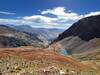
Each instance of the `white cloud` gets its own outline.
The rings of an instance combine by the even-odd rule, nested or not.
[[[5,24],[18,25],[28,25],[33,24],[33,22],[22,20],[24,19],[15,20],[17,19],[0,19],[0,24]]]
[[[58,15],[63,15],[67,14],[63,11],[65,11],[65,8],[63,7],[57,7],[52,9],[48,9],[46,10],[41,12],[41,14],[47,14],[49,13],[52,14],[60,16]]]
[[[17,19],[18,20],[14,19],[0,19],[0,24],[11,24],[22,25],[20,24],[24,25],[22,24],[26,25],[30,25],[34,27],[38,27],[49,28],[62,28],[67,29],[68,28],[75,22],[82,18],[90,16],[99,15],[100,15],[100,11],[96,12],[91,12],[87,14],[83,15],[79,15],[78,13],[72,12],[71,10],[65,11],[67,10],[63,7],[55,7],[57,8],[49,9],[48,9],[44,11],[42,11],[40,15],[25,16]],[[55,17],[44,16],[48,14],[55,15]]]
[[[74,21],[79,19],[83,17],[83,15],[79,15],[76,13],[70,11],[72,10],[68,10],[68,12],[65,12],[66,9],[63,7],[57,7],[52,9],[48,9],[46,10],[41,12],[41,14],[45,15],[46,14],[51,14],[57,16],[58,19],[60,19],[73,20]]]
[[[65,12],[65,8],[63,7],[56,7],[58,8],[48,9],[46,10],[41,12],[42,15],[37,15],[23,17],[23,18],[25,21],[29,21],[35,23],[40,23],[44,28],[44,26],[47,27],[57,27],[55,28],[59,27],[64,28],[68,28],[70,25],[78,20],[84,16],[80,15],[76,14],[78,13],[71,12],[71,10],[68,10],[68,12]],[[44,16],[43,15],[47,15],[45,14],[49,14],[57,16],[55,18]]]
[[[52,21],[56,21],[58,19],[56,18],[52,18],[44,16],[38,15],[32,15],[34,16],[29,16],[23,17],[24,20],[33,22],[42,23],[51,23]]]
[[[0,11],[0,14],[7,15],[16,15],[16,13],[7,12],[3,11]]]
[[[90,12],[90,13],[85,15],[84,17],[95,16],[96,15],[100,15],[100,11],[96,12]]]
[[[14,24],[19,25],[17,24],[22,24],[22,20],[10,19],[0,19],[0,24]]]

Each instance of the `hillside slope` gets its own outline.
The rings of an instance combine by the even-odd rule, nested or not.
[[[22,46],[25,44],[26,45],[30,45],[36,47],[44,47],[46,42],[46,40],[44,44],[43,40],[40,39],[36,36],[38,35],[33,34],[35,35],[28,33],[16,30],[10,27],[2,25],[0,25],[0,47],[9,47],[7,46],[11,47],[15,47]],[[45,38],[44,37],[44,39],[45,39]],[[10,44],[11,44],[11,45],[10,46]]]
[[[100,37],[100,15],[96,15],[98,16],[92,16],[84,18],[73,24],[69,29],[65,31],[61,34],[60,33],[59,37],[54,41],[59,43],[67,50],[69,50],[73,53],[78,53],[85,52],[91,50],[96,50],[94,49],[100,47],[100,43],[99,45],[96,45],[96,44],[98,41]]]
[[[59,65],[64,65],[65,63],[71,65],[69,66],[75,68],[76,67],[80,69],[84,69],[86,66],[75,59],[69,56],[65,57],[58,54],[52,51],[49,51],[44,49],[31,47],[32,46],[27,47],[29,46],[24,47],[23,45],[23,47],[13,48],[0,48],[0,59],[3,58],[5,59],[5,57],[10,57],[11,56],[16,57],[17,56],[21,58],[23,58],[29,61],[39,60],[40,61],[47,60],[50,62],[48,63],[53,62]],[[39,64],[42,63],[41,61]],[[47,62],[45,61],[44,61],[45,63]]]

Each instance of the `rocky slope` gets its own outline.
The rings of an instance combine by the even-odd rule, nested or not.
[[[80,53],[85,52],[91,50],[95,50],[95,49],[100,47],[100,43],[99,45],[96,45],[100,37],[100,15],[96,15],[98,16],[93,16],[84,18],[73,24],[69,29],[65,31],[61,34],[60,33],[59,37],[54,41],[60,43],[62,46],[63,47],[67,50],[69,50],[73,53]]]
[[[23,40],[12,37],[0,36],[0,47],[12,47],[25,46],[30,45],[30,43],[26,42]]]
[[[47,42],[45,41],[44,43],[44,40],[40,39],[43,37],[38,37],[37,35],[28,33],[26,32],[19,31],[7,26],[1,25],[0,26],[0,47],[14,47],[23,46],[30,45],[36,47],[44,47],[45,46]]]

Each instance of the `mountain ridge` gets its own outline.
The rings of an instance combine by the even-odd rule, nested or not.
[[[15,25],[8,25],[11,27],[17,30],[30,33],[33,34],[40,35],[47,39],[47,40],[51,42],[52,41],[56,38],[58,37],[58,35],[64,31],[63,29],[51,28],[34,28],[28,25],[17,25],[19,26]],[[54,37],[54,35],[55,35],[55,36]]]
[[[100,30],[98,28],[100,25],[99,21],[100,23],[100,15],[96,15],[98,16],[92,16],[84,18],[80,20],[75,23],[68,29],[61,34],[59,35],[58,40],[58,41],[66,37],[71,36],[78,36],[83,40],[88,41],[94,38],[94,37],[99,38],[100,38],[100,34],[99,36],[100,32]],[[62,35],[65,35],[63,38]],[[94,35],[95,36],[92,35],[93,33]],[[87,27],[87,25],[88,25],[88,26]],[[90,25],[92,26],[89,26]],[[98,33],[95,33],[96,32]],[[91,36],[88,36],[89,35]],[[86,37],[87,37],[87,38],[86,39]]]
[[[60,43],[62,46],[63,47],[67,50],[69,50],[73,53],[78,53],[85,52],[89,50],[95,50],[95,48],[99,47],[99,45],[97,46],[94,45],[98,42],[97,41],[100,37],[100,28],[99,30],[100,26],[100,15],[96,15],[98,16],[92,16],[84,18],[80,20],[75,23],[68,29],[61,34],[60,34],[58,38],[57,39],[56,38],[54,42]]]
[[[44,46],[44,42],[43,42],[44,40],[42,40],[40,38],[39,39],[37,35],[33,35],[34,34],[28,33],[28,32],[22,32],[22,31],[20,31],[13,28],[12,28],[8,26],[5,26],[5,25],[0,25],[0,36],[5,37],[6,39],[4,39],[2,38],[3,41],[5,42],[6,44],[9,44],[10,42],[8,43],[8,41],[11,41],[12,39],[9,38],[13,38],[14,40],[12,41],[12,43],[16,44],[16,43],[18,40],[20,40],[19,43],[21,40],[27,43],[28,45],[31,45],[31,46],[42,47]],[[4,45],[2,44],[3,42],[2,42],[1,45]],[[11,47],[13,47],[13,45]],[[9,40],[6,40],[9,39]],[[46,41],[45,41],[46,44]],[[21,44],[20,44],[21,47]],[[14,40],[16,40],[14,41]],[[15,42],[15,41],[17,41]],[[45,39],[45,38],[44,38]],[[16,45],[17,46],[17,45]],[[23,45],[22,46],[23,46]],[[6,47],[6,46],[5,46]]]

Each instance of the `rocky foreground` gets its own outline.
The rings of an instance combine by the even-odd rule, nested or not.
[[[100,75],[99,71],[100,67],[99,68],[95,61],[94,63],[91,62],[85,63],[78,60],[70,56],[63,56],[59,55],[56,51],[48,50],[50,49],[50,47],[46,49],[43,49],[31,47],[20,47],[16,48],[0,48],[0,75]],[[51,48],[51,49],[55,49],[53,48]],[[93,64],[91,65],[88,64]]]

